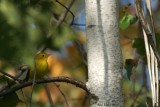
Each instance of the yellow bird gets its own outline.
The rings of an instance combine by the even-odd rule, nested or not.
[[[48,62],[47,61],[49,54],[43,52],[39,52],[41,53],[36,54],[35,58],[35,62],[36,74],[36,79],[40,79],[44,77],[45,75],[46,77],[46,73],[47,74],[49,69],[48,68]]]

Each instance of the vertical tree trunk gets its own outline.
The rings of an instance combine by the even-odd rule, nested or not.
[[[87,37],[88,59],[89,79],[87,85],[88,88],[92,94],[93,94],[91,98],[90,107],[122,107],[123,105],[122,88],[122,58],[119,40],[119,36],[118,17],[118,10],[119,0],[86,0],[86,23]]]

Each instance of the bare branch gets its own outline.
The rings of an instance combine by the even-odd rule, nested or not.
[[[28,107],[28,105],[26,97],[24,92],[22,88],[21,91],[23,98],[24,102],[26,105],[26,107]]]
[[[74,17],[75,17],[73,13],[70,9],[73,4],[75,1],[76,0],[70,0],[70,1],[67,6],[63,5],[62,3],[57,0],[55,1],[60,4],[60,5],[66,9],[61,15],[59,19],[58,20],[55,16],[55,14],[53,14],[51,19],[50,22],[49,27],[51,27],[53,21],[57,22],[56,23],[56,28],[61,25],[66,17],[68,12],[72,15],[72,20],[70,25],[72,25],[74,21]],[[49,31],[47,35],[47,39],[50,39],[52,35],[50,31]],[[44,51],[46,48],[45,44],[44,46],[41,46],[40,50]]]
[[[50,91],[47,84],[44,84],[44,87],[48,97],[50,104],[51,107],[55,107],[54,106],[51,95]]]
[[[139,2],[138,1],[134,3],[136,3],[137,14],[138,12],[138,17],[142,26],[144,29],[146,33],[148,38],[148,42],[149,42],[151,46],[158,61],[159,64],[160,62],[160,56],[155,44],[153,39],[152,36],[153,36],[150,30],[147,25],[149,24],[146,24],[146,21],[144,17],[141,9],[140,6]]]
[[[82,81],[74,80],[74,79],[62,76],[61,77],[57,77],[49,78],[41,80],[37,80],[35,81],[35,85],[38,84],[46,83],[53,82],[62,82],[69,83],[76,86],[77,87],[78,87],[84,90],[89,93],[89,91],[86,86],[85,83],[81,82]],[[5,95],[19,90],[20,89],[27,87],[32,85],[33,82],[31,81],[27,81],[29,82],[25,82],[22,84],[18,84],[14,86],[13,87],[8,89],[9,90],[5,90],[5,91],[0,93],[0,97],[4,96]]]
[[[55,83],[55,85],[58,89],[64,98],[64,99],[66,103],[67,107],[69,107],[69,105],[64,93],[62,91],[60,88],[60,85],[59,85]]]
[[[36,78],[36,73],[37,73],[35,68],[34,73],[34,75],[32,83],[32,87],[30,95],[29,103],[28,107],[31,107],[32,101],[32,95],[34,86],[36,83],[35,84]],[[35,65],[35,67],[36,67],[36,66]]]
[[[66,17],[68,12],[70,12],[73,18],[71,24],[73,23],[74,19],[74,15],[70,10],[71,7],[75,1],[76,0],[70,0],[70,1],[67,6],[63,5],[62,3],[57,0],[56,1],[56,2],[63,6],[66,10],[64,12],[60,17],[58,22],[57,23],[56,27],[57,25],[57,27],[62,24],[62,23]]]
[[[83,46],[83,45],[80,41],[75,39],[74,41],[73,39],[73,42],[75,45],[78,51],[80,56],[86,67],[88,66],[87,61],[87,53]]]
[[[23,83],[23,81],[18,79],[18,78],[15,77],[1,70],[0,69],[0,73],[1,73],[6,76],[11,78],[12,79],[19,82],[19,83]]]

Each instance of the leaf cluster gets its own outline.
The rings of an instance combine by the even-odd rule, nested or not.
[[[55,49],[60,49],[61,46],[67,41],[75,37],[75,33],[71,30],[71,28],[66,25],[61,26],[57,28],[55,26],[55,22],[51,21],[55,12],[55,4],[56,3],[51,0],[20,0],[22,1],[16,0],[0,0],[0,51],[1,49],[0,55],[0,59],[7,60],[7,61],[12,60],[20,61],[24,63],[30,64],[31,63],[33,58],[36,51],[44,45],[48,48]],[[46,39],[48,35],[52,35],[50,39]]]

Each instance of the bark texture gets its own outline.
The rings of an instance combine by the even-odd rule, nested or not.
[[[86,23],[87,41],[88,61],[89,79],[87,85],[88,88],[93,95],[91,97],[90,107],[123,107],[122,86],[122,56],[120,47],[119,36],[118,18],[119,14],[118,7],[119,3],[119,0],[86,0]]]

